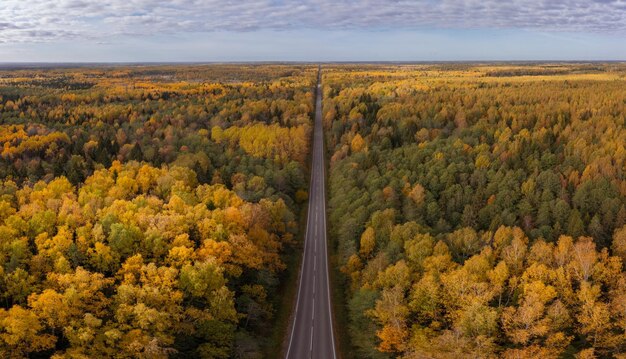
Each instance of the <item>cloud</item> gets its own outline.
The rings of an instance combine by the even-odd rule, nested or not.
[[[276,30],[319,29],[323,30],[452,29],[530,29],[542,31],[558,31],[621,34],[626,33],[626,0],[418,0],[254,0],[244,1],[222,0],[103,0],[97,1],[75,0],[0,0],[0,43],[43,42],[79,38],[105,41],[116,36],[149,36],[159,34],[179,34],[221,31],[243,32],[261,29]]]

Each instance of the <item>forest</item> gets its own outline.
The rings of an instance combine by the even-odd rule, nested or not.
[[[0,358],[262,358],[281,349],[273,338],[290,297],[285,289],[302,249],[302,226],[308,197],[310,148],[317,66],[301,64],[203,64],[195,65],[121,65],[0,68]],[[322,66],[323,116],[327,154],[329,241],[338,337],[344,358],[626,358],[626,65],[615,63],[513,63],[507,64],[445,63],[441,64],[326,64]]]
[[[330,168],[329,187],[329,215],[334,261],[340,269],[341,292],[334,295],[345,309],[345,335],[349,336],[348,358],[626,358],[626,67],[622,64],[532,64],[328,65],[323,72],[325,129]]]
[[[171,65],[163,66],[109,66],[9,69],[0,71],[0,358],[260,358],[275,320],[287,258],[292,255],[299,232],[299,214],[307,199],[309,143],[317,67],[302,65]]]

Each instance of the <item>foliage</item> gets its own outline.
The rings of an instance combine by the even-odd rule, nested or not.
[[[314,67],[273,65],[255,66],[205,65],[199,66],[146,66],[98,68],[31,69],[4,71],[0,74],[0,178],[0,357],[116,358],[229,358],[242,354],[258,356],[273,322],[278,286],[298,228],[295,214],[306,197],[305,165],[308,154],[315,71]]]
[[[338,256],[345,278],[350,334],[356,357],[516,357],[560,357],[569,352],[584,357],[624,353],[626,348],[620,311],[626,276],[623,267],[626,214],[626,90],[623,65],[450,65],[337,65],[324,71],[324,120],[331,158],[329,218]]]

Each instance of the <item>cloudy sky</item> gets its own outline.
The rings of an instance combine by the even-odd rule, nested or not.
[[[0,62],[171,61],[264,61],[279,60],[310,61],[392,60],[401,61],[464,60],[626,60],[626,0],[302,0],[298,1],[276,0],[29,0],[0,0]]]

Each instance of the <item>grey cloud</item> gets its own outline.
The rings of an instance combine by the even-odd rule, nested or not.
[[[15,24],[6,22],[0,22],[0,31],[5,30],[10,30],[19,29],[19,26]]]
[[[300,1],[278,0],[255,0],[243,1],[221,0],[175,0],[169,1],[143,0],[105,0],[97,1],[75,0],[0,0],[0,42],[50,41],[71,37],[103,39],[117,35],[182,34],[192,32],[231,31],[312,29],[335,30],[355,29],[362,30],[441,28],[445,29],[516,28],[556,31],[589,32],[626,34],[626,0],[459,0],[304,0]]]

